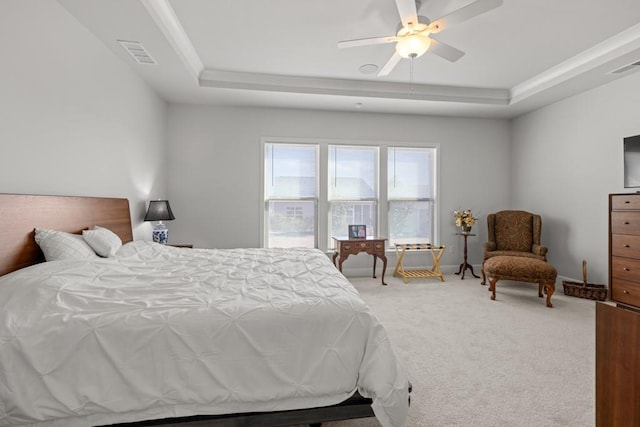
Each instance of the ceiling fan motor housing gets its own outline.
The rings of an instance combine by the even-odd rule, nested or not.
[[[396,36],[400,38],[395,47],[397,54],[404,58],[416,58],[422,56],[429,48],[431,44],[431,40],[428,36],[428,32],[424,31],[428,29],[430,22],[428,18],[422,16],[418,16],[418,23],[411,23],[406,27],[401,24],[400,25]]]

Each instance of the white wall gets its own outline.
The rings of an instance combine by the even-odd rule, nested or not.
[[[587,259],[590,283],[608,283],[608,193],[628,192],[623,187],[623,137],[640,134],[640,73],[636,73],[523,116],[513,121],[512,138],[513,187],[512,191],[513,207],[540,213],[543,217],[543,243],[549,247],[548,258],[561,275],[582,281],[581,260]]]
[[[288,110],[171,105],[168,109],[163,101],[123,62],[54,1],[1,0],[0,19],[0,192],[128,197],[131,203],[135,238],[149,238],[150,225],[141,223],[147,200],[169,196],[178,219],[170,224],[172,242],[189,242],[201,247],[259,246],[260,228],[260,137],[266,136],[440,143],[440,242],[456,252],[447,254],[443,264],[458,265],[461,255],[461,242],[451,221],[451,210],[471,207],[481,218],[469,243],[470,262],[481,262],[481,245],[486,239],[485,214],[507,208],[525,209],[543,214],[543,243],[550,247],[549,258],[563,276],[580,279],[582,258],[589,262],[590,282],[607,282],[607,194],[624,191],[622,172],[622,137],[640,134],[640,72],[520,117],[514,121]]]
[[[0,118],[0,192],[128,197],[131,203],[135,238],[149,238],[150,225],[141,222],[148,199],[169,196],[177,218],[170,225],[170,241],[194,243],[198,247],[247,247],[260,245],[260,138],[264,136],[440,143],[440,242],[456,252],[448,252],[442,263],[453,267],[460,262],[462,248],[452,223],[451,210],[471,207],[481,218],[469,243],[470,262],[479,264],[486,235],[485,214],[508,208],[525,209],[543,214],[543,244],[550,246],[549,259],[563,276],[580,279],[581,259],[588,259],[591,282],[607,282],[607,194],[625,191],[622,182],[622,137],[640,133],[640,74],[637,73],[531,113],[512,121],[475,119],[248,108],[230,108],[175,105],[168,106],[125,64],[54,1],[2,0],[0,17]],[[346,262],[356,267],[370,264],[366,258]]]
[[[166,105],[134,72],[54,1],[1,0],[0,13],[0,192],[17,193],[127,197],[131,204],[135,238],[150,238],[150,224],[140,224],[145,211],[145,204],[149,199],[166,196],[166,178],[164,174]]]
[[[481,244],[486,240],[486,214],[509,206],[510,175],[509,162],[509,122],[502,120],[474,119],[270,109],[206,107],[171,104],[169,108],[168,148],[169,195],[176,219],[170,223],[170,241],[192,243],[199,247],[256,247],[260,245],[260,220],[261,216],[260,189],[261,136],[423,142],[440,143],[440,243],[456,249],[456,254],[448,253],[442,264],[457,265],[461,262],[461,242],[453,223],[452,210],[459,208],[471,208],[482,217],[475,230],[479,236],[469,238],[469,261],[479,264],[482,256]],[[364,255],[354,263],[350,257],[344,266],[370,265],[371,260]]]

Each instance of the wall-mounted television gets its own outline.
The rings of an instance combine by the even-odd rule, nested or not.
[[[640,135],[637,135],[624,138],[624,188],[633,188],[640,187]]]

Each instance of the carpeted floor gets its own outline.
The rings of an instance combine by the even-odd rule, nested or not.
[[[537,285],[505,281],[497,282],[497,301],[491,301],[487,286],[480,286],[480,279],[459,280],[458,276],[447,274],[445,283],[431,279],[415,279],[404,285],[399,278],[387,278],[388,286],[382,287],[377,279],[357,278],[350,279],[385,326],[413,385],[412,402],[408,426],[436,426],[510,427],[553,426],[587,427],[594,425],[595,361],[595,302],[588,300],[564,296],[560,280],[552,300],[555,308],[546,308],[543,298],[537,298]],[[327,427],[369,427],[380,426],[374,418],[322,424]]]

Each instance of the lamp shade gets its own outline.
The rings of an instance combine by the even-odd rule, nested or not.
[[[411,34],[413,35],[406,36],[399,40],[396,45],[396,51],[402,58],[411,58],[409,57],[417,58],[424,54],[429,48],[431,44],[431,39],[420,34]]]
[[[159,200],[155,201],[150,201],[148,209],[144,219],[144,221],[159,221],[174,220],[175,218],[173,214],[168,200]]]

